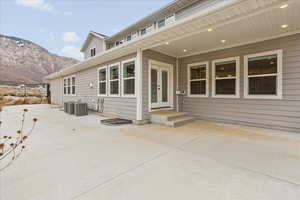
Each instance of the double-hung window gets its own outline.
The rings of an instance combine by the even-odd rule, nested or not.
[[[188,96],[191,97],[208,97],[208,89],[209,91],[208,84],[209,75],[208,70],[208,62],[203,62],[201,63],[197,63],[189,64],[188,67]]]
[[[93,57],[96,55],[96,48],[92,48],[90,51],[90,56]]]
[[[135,74],[136,68],[135,70],[136,65],[135,63],[135,59],[129,59],[131,60],[123,61],[122,64],[122,72],[123,76],[122,81],[123,79],[122,86],[122,92],[123,96],[135,96],[135,86],[136,88],[135,77],[136,76]]]
[[[71,77],[67,77],[63,79],[63,91],[64,95],[76,95],[76,80],[75,76],[69,76]]]
[[[76,83],[75,76],[72,76],[71,79],[71,88],[72,92],[71,90],[72,95],[75,95],[76,93]]]
[[[212,63],[212,97],[221,98],[239,98],[239,80],[240,66],[239,57],[235,57],[231,58],[215,60]]]
[[[67,93],[67,79],[64,79],[63,82],[64,85],[63,88],[64,95],[68,94]]]
[[[69,77],[67,80],[67,94],[70,95],[71,93],[71,80]]]
[[[120,92],[120,85],[119,81],[120,75],[120,63],[116,63],[109,66],[109,84],[108,82],[109,90],[109,96],[119,96]]]
[[[272,51],[255,54],[248,55],[244,57],[245,68],[245,72],[244,74],[245,78],[244,83],[244,94],[245,98],[252,98],[275,99],[282,99],[282,50],[276,50]]]
[[[107,94],[107,67],[105,66],[98,69],[98,95],[101,96],[106,96]]]

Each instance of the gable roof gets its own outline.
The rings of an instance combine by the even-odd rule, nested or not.
[[[110,37],[103,34],[98,33],[93,31],[90,31],[80,51],[82,52],[85,51],[85,50],[87,47],[89,43],[93,37],[97,37],[102,39],[104,40]]]

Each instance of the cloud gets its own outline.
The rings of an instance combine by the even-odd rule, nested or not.
[[[52,5],[48,3],[43,0],[16,0],[16,2],[19,6],[20,5],[27,7],[34,8],[42,10],[51,11],[53,10],[53,6]]]
[[[64,42],[74,42],[79,40],[79,39],[78,35],[74,32],[67,32],[63,34],[62,39]]]
[[[81,53],[79,48],[78,48],[74,46],[70,45],[68,46],[64,46],[62,50],[62,52],[65,56],[69,57],[73,57],[74,58],[82,60],[81,59],[83,58],[83,54]]]

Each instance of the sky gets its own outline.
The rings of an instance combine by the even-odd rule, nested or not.
[[[123,29],[156,10],[172,1],[173,0],[0,0],[0,34],[18,37],[29,40],[47,49],[51,52],[61,55],[78,59],[82,59],[82,55],[80,49],[87,36],[88,32],[92,30],[109,36]]]

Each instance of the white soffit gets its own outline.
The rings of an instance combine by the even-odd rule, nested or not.
[[[185,37],[181,37],[180,39],[169,42],[167,46],[165,43],[151,49],[170,55],[182,57],[199,53],[203,53],[226,48],[268,39],[300,32],[300,0],[293,0],[291,1],[277,1],[278,3],[267,9],[256,12],[258,13],[253,13],[248,16],[243,16],[241,19],[221,24],[213,24],[206,27],[212,28],[213,31],[209,32],[208,28],[195,34]],[[279,6],[287,2],[290,5],[286,8],[282,9]],[[287,24],[288,28],[283,28],[280,26]],[[221,40],[226,40],[226,42],[222,44]],[[188,51],[183,52],[183,48]]]

